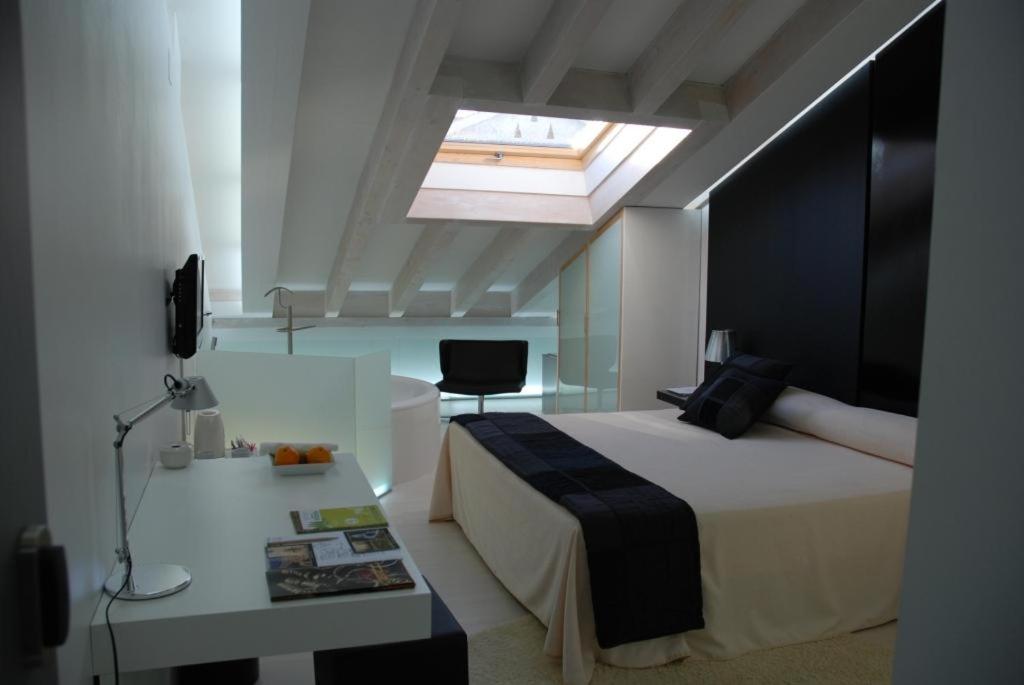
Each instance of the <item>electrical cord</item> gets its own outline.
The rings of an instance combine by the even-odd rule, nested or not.
[[[128,556],[125,562],[126,572],[122,583],[120,587],[109,600],[105,609],[105,620],[111,643],[115,685],[119,685],[119,667],[116,641],[110,619],[110,608],[113,602],[118,598],[122,591],[126,588],[131,577],[132,569],[132,564],[131,557]]]
[[[104,611],[105,621],[111,644],[115,685],[120,685],[120,677],[119,664],[116,640],[110,619],[110,608],[113,603],[127,587],[132,575],[132,561],[126,547],[123,551],[127,554],[124,561],[125,573],[123,582],[117,591],[110,597]],[[171,374],[165,374],[164,379],[165,388],[170,392],[178,390],[184,385]],[[123,424],[123,431],[119,436],[119,442],[114,444],[118,449],[132,427],[132,423]],[[119,417],[115,417],[118,421],[121,426]]]

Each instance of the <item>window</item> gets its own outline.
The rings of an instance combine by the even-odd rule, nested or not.
[[[522,164],[541,166],[557,165],[566,168],[580,168],[580,162],[600,141],[613,126],[604,121],[592,121],[528,115],[459,110],[456,115],[441,147],[439,161],[457,161],[465,163],[492,161],[496,155],[515,157]],[[554,160],[562,160],[561,164]]]

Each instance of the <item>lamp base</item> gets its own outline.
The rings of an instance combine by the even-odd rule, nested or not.
[[[106,581],[104,587],[105,591],[112,596],[119,592],[118,599],[131,600],[147,600],[174,594],[184,589],[191,583],[192,577],[189,569],[183,566],[168,564],[146,564],[142,565],[133,565],[131,582],[121,590],[124,580],[123,568],[119,567]]]

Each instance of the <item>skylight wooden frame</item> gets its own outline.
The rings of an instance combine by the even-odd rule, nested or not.
[[[605,123],[601,131],[585,148],[578,150],[570,148],[454,142],[442,142],[434,162],[468,164],[479,164],[575,170],[583,170],[593,157],[592,152],[608,139],[613,130],[617,130],[615,123]],[[501,160],[496,156],[501,153]]]

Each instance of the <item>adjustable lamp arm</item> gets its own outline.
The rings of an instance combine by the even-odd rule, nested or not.
[[[114,443],[116,462],[116,477],[119,500],[119,547],[115,550],[119,566],[103,585],[107,593],[120,599],[143,600],[172,594],[187,587],[191,581],[191,572],[183,566],[172,564],[133,564],[128,541],[128,527],[124,472],[125,464],[123,445],[128,434],[134,426],[170,403],[174,409],[191,410],[204,409],[218,405],[216,398],[204,378],[197,376],[179,379],[167,373],[164,377],[165,393],[144,405],[128,417],[126,412],[114,416],[116,435]]]
[[[131,558],[128,543],[128,528],[124,476],[124,462],[123,445],[127,435],[134,426],[147,418],[177,398],[187,395],[194,388],[187,380],[178,379],[168,373],[164,378],[166,393],[144,407],[133,416],[126,418],[121,414],[114,415],[117,436],[113,444],[115,449],[117,486],[119,494],[119,520],[120,546],[115,550],[118,562],[124,564]]]
[[[167,389],[166,393],[142,409],[134,417],[126,418],[121,414],[116,414],[114,418],[118,434],[114,444],[115,449],[123,446],[124,440],[129,431],[138,423],[155,413],[164,406],[177,398],[186,395],[193,388],[185,379],[178,379],[168,373],[164,378],[164,384]]]

